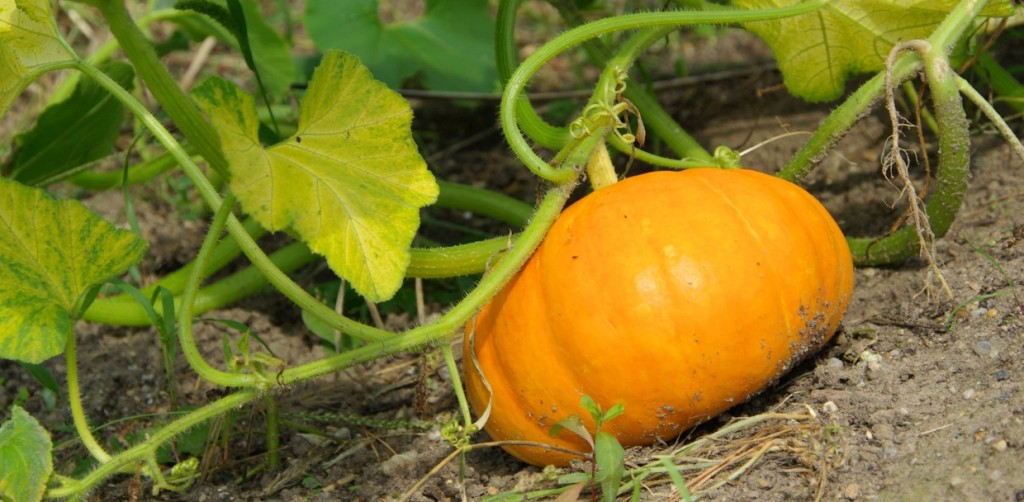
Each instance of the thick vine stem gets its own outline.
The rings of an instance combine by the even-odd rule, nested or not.
[[[187,97],[160,62],[152,45],[132,19],[122,0],[95,0],[88,2],[99,8],[107,22],[112,34],[117,38],[124,53],[128,58],[141,78],[177,126],[195,147],[198,153],[208,162],[210,166],[223,175],[227,175],[227,162],[221,150],[217,134],[213,128],[201,115],[195,104]]]
[[[886,72],[882,71],[863,84],[827,116],[804,145],[777,173],[779,177],[791,181],[798,182],[827,155],[830,150],[867,112],[872,105],[879,100],[885,91]],[[971,20],[975,19],[988,2],[984,0],[962,0],[957,6],[937,28],[928,39],[932,46],[941,49],[952,48],[970,24]],[[909,54],[899,58],[889,71],[893,82],[897,85],[912,77],[920,68],[919,58]],[[863,249],[860,243],[856,243],[857,249]]]
[[[931,234],[936,238],[944,236],[952,224],[966,194],[970,163],[970,146],[969,125],[956,82],[955,74],[941,50],[934,47],[922,55],[934,106],[934,112],[938,123],[943,124],[938,134],[939,154],[939,170],[933,190],[925,206],[925,210]],[[922,241],[916,226],[908,226],[880,239],[864,238],[848,239],[855,262],[859,265],[883,265],[906,260],[918,255],[922,250]]]
[[[500,114],[500,121],[510,146],[520,160],[538,176],[552,182],[560,182],[572,178],[575,174],[563,168],[551,167],[532,148],[519,128],[517,112],[517,106],[528,82],[537,71],[552,58],[571,47],[602,35],[619,31],[643,28],[674,27],[693,24],[739,23],[784,18],[811,12],[824,4],[825,0],[813,0],[792,6],[758,10],[688,11],[630,14],[602,19],[577,27],[556,37],[525,59],[509,79],[503,93]]]
[[[435,206],[440,207],[470,211],[481,216],[489,217],[516,227],[521,227],[525,226],[533,212],[532,206],[519,200],[501,193],[464,184],[444,181],[438,181],[440,190]]]
[[[938,130],[939,168],[934,187],[925,207],[930,232],[936,239],[944,236],[952,224],[966,194],[970,164],[970,136],[969,125],[957,84],[958,77],[949,64],[946,51],[984,8],[986,1],[962,0],[954,10],[927,41],[930,48],[920,54],[933,102],[936,121],[943,126]],[[913,226],[908,226],[882,238],[848,238],[855,264],[873,266],[895,263],[915,257],[923,250],[917,229]]]

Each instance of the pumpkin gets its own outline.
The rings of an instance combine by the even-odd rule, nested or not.
[[[476,414],[492,406],[485,429],[494,440],[530,441],[581,452],[590,451],[586,443],[566,429],[552,437],[550,427],[567,416],[578,415],[593,432],[594,424],[579,402],[585,394],[605,408],[624,403],[625,413],[602,427],[627,447],[670,439],[760,392],[831,338],[850,300],[853,286],[853,262],[843,234],[826,209],[800,186],[752,170],[701,168],[675,172],[655,172],[632,177],[591,193],[564,211],[521,271],[466,326],[464,362],[467,396]],[[514,457],[535,465],[565,465],[577,456],[541,446],[505,446]]]

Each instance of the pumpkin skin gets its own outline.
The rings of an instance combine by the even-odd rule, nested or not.
[[[493,395],[491,415],[485,427],[492,439],[531,441],[587,453],[590,446],[567,430],[551,437],[549,427],[567,416],[578,415],[593,432],[594,424],[579,402],[587,394],[605,409],[620,402],[626,406],[624,414],[602,426],[627,447],[670,439],[760,392],[832,337],[851,299],[854,268],[846,240],[832,217],[812,195],[792,183],[753,170],[701,168],[675,172],[656,172],[635,176],[596,191],[566,209],[521,271],[466,326],[464,362],[467,396],[476,414],[482,413]],[[533,446],[507,446],[509,454],[534,465],[565,465],[578,456]],[[485,375],[492,391],[486,390],[479,373]]]

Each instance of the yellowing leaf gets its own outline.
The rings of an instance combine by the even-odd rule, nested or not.
[[[45,65],[57,62],[74,60],[74,55],[59,36],[51,12],[48,0],[0,0],[0,118],[17,95],[34,79],[38,70]]]
[[[147,245],[130,232],[117,229],[75,200],[53,200],[41,190],[29,188],[0,177],[0,359],[14,359],[36,364],[63,352],[73,321],[72,317],[81,295],[100,282],[121,272],[140,259]]]
[[[366,68],[353,56],[339,52],[328,52],[314,75],[302,104],[297,134],[267,149],[258,143],[258,121],[253,99],[234,85],[218,79],[209,79],[195,91],[195,97],[217,128],[231,173],[230,186],[245,210],[269,230],[292,229],[315,252],[326,257],[329,266],[371,302],[388,299],[400,288],[409,260],[409,246],[419,226],[419,209],[435,200],[439,190],[411,136],[412,111],[403,98],[372,77]]]
[[[832,0],[814,12],[794,17],[746,24],[746,28],[759,35],[772,48],[787,87],[793,94],[811,101],[826,101],[842,96],[847,78],[858,73],[881,71],[884,67],[884,62],[893,46],[900,41],[927,38],[958,2],[957,0]],[[734,0],[733,4],[739,8],[754,9],[793,5],[802,0]],[[990,16],[1002,16],[1012,12],[1008,1],[993,1],[984,13]]]

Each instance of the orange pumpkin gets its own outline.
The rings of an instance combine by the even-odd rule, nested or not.
[[[590,447],[567,430],[551,437],[549,427],[567,416],[578,415],[593,430],[589,414],[578,403],[587,394],[605,408],[622,402],[626,413],[604,425],[625,447],[670,439],[760,392],[832,337],[850,300],[853,286],[853,267],[847,243],[833,218],[814,197],[792,183],[755,171],[705,168],[639,175],[598,190],[566,209],[523,269],[466,327],[465,362],[467,394],[474,411],[480,414],[493,396],[491,416],[484,429],[496,440],[525,440],[586,452]],[[533,446],[509,446],[507,452],[534,465],[566,465],[574,455]],[[491,388],[489,392],[481,381],[480,371]]]

